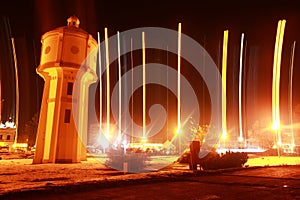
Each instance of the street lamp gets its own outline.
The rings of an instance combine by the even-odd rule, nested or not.
[[[272,126],[273,131],[274,129],[275,135],[275,145],[276,143],[278,157],[280,157],[280,149],[281,141],[279,141],[278,136],[279,138],[280,124],[281,123],[274,123]]]
[[[179,128],[178,127],[175,131],[176,136],[177,134],[178,140],[178,150],[180,154],[181,152],[181,136],[182,130]]]
[[[225,150],[226,146],[227,133],[225,129],[222,133],[221,139],[223,140],[223,146]]]

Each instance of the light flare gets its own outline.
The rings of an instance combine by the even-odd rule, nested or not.
[[[242,84],[243,62],[243,57],[244,39],[244,34],[243,32],[241,36],[241,40],[240,57],[240,61],[239,78],[239,139],[238,137],[239,142],[243,141],[243,129],[242,112]]]
[[[110,78],[109,61],[109,56],[108,39],[108,35],[107,28],[105,28],[105,44],[106,66],[106,95],[107,99],[106,106],[106,132],[109,133],[110,133]]]
[[[177,63],[177,96],[178,100],[177,109],[177,129],[180,130],[181,128],[181,85],[180,87],[181,83],[180,77],[181,73],[181,23],[179,23],[178,26],[178,44]]]
[[[225,30],[223,36],[223,47],[222,66],[222,104],[222,139],[226,139],[227,135],[227,127],[226,106],[226,82],[227,64],[227,57],[228,41],[228,37],[229,31],[227,30]]]
[[[99,32],[97,33],[98,39],[98,55],[99,71],[99,128],[100,132],[99,134],[101,133],[102,127],[102,118],[103,120],[102,112],[102,108],[103,104],[102,99],[102,72],[101,55],[101,45],[100,34]]]
[[[143,141],[146,137],[146,71],[145,67],[146,62],[145,53],[145,34],[146,33],[142,32],[142,63],[143,71],[142,69],[143,87],[143,135],[142,139]]]
[[[272,93],[272,109],[273,125],[276,129],[277,143],[281,143],[281,133],[280,128],[277,128],[280,124],[280,69],[281,65],[282,47],[283,42],[284,32],[286,21],[287,20],[279,20],[277,28],[276,40],[275,45],[274,55],[273,68],[273,72]]]
[[[121,128],[122,124],[121,120],[122,104],[122,100],[121,95],[122,97],[121,82],[121,61],[120,57],[121,59],[120,48],[120,35],[118,30],[117,34],[117,38],[118,42],[117,40],[118,45],[117,43],[118,49],[118,71],[119,87],[119,103],[118,101],[119,105],[119,117],[118,122],[119,120],[118,132],[118,136],[120,142],[121,139]]]

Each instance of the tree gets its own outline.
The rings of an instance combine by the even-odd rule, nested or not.
[[[29,146],[31,147],[35,145],[36,138],[38,125],[39,119],[39,113],[35,113],[31,119],[27,122],[26,123],[24,129],[24,135],[25,135],[27,139],[28,145]]]

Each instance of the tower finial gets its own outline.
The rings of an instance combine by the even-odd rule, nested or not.
[[[79,28],[80,21],[79,21],[78,17],[77,17],[74,15],[70,17],[67,19],[68,24],[66,25],[75,27]]]

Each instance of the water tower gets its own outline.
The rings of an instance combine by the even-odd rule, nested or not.
[[[87,136],[87,113],[86,102],[88,102],[88,89],[89,85],[98,79],[95,73],[96,59],[93,59],[94,64],[81,67],[87,56],[97,45],[96,40],[88,33],[79,27],[80,21],[75,15],[67,19],[67,26],[60,27],[45,33],[41,39],[42,44],[40,64],[37,69],[37,73],[45,80],[44,89],[41,107],[36,143],[36,151],[33,164],[46,163],[76,163],[86,159],[86,148],[85,148]],[[75,90],[73,88],[75,80],[80,82],[80,88],[76,91],[77,95],[74,95]],[[71,103],[75,101],[79,108],[75,110]],[[79,123],[75,123],[74,116],[78,116]],[[80,76],[76,76],[80,73]]]

